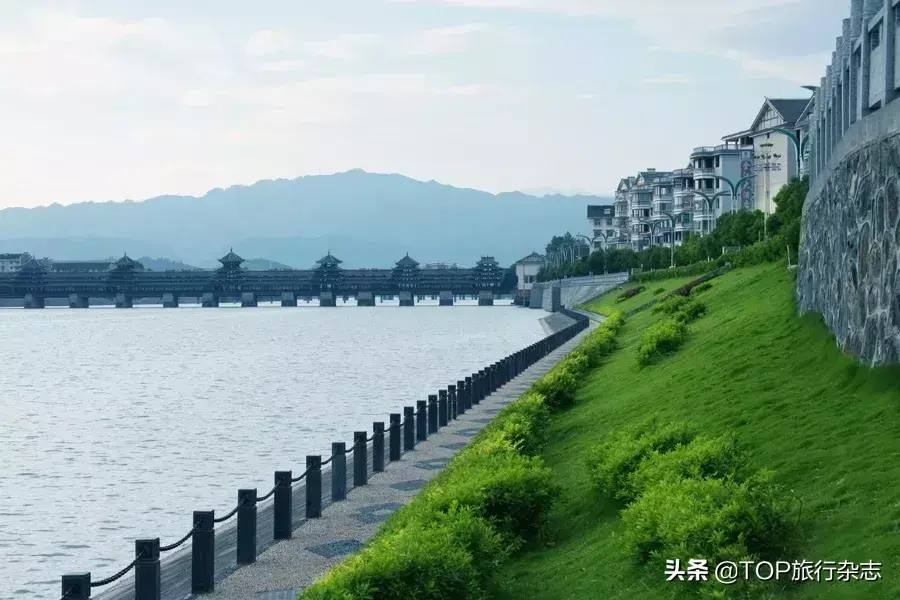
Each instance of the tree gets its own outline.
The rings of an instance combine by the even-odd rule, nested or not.
[[[579,238],[574,237],[570,232],[566,232],[563,236],[554,235],[551,240],[547,245],[545,249],[548,256],[552,253],[563,251],[564,247],[567,246],[571,249],[574,249],[575,255],[577,257],[587,256],[590,251],[586,242]],[[565,252],[569,252],[572,250],[566,249]]]
[[[500,294],[507,294],[511,293],[517,289],[518,281],[516,270],[516,266],[513,265],[506,269],[500,284]]]

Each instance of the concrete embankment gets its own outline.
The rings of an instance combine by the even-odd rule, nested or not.
[[[600,276],[578,277],[549,282],[535,283],[531,291],[529,301],[529,308],[542,308],[548,311],[554,311],[560,307],[572,308],[577,305],[585,303],[627,282],[629,278],[629,273],[624,272]],[[558,296],[554,302],[554,288]]]

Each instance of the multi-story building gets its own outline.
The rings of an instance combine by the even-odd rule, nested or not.
[[[748,146],[742,147],[733,142],[718,146],[694,148],[690,157],[694,181],[694,226],[693,231],[702,235],[714,230],[716,221],[723,214],[753,207],[754,187],[748,180],[741,184],[741,179],[752,174],[753,160],[753,150]],[[733,197],[734,191],[733,186],[739,186],[737,202]]]
[[[617,238],[618,234],[615,222],[615,204],[604,204],[602,205],[589,205],[587,208],[587,216],[594,241],[594,250],[606,247],[614,243]]]
[[[0,273],[5,272],[14,272],[18,271],[27,259],[25,254],[21,253],[0,253]]]
[[[529,300],[531,291],[539,273],[547,264],[546,258],[536,252],[532,253],[516,262],[515,267],[517,279],[517,292],[515,302],[518,304],[527,304]]]
[[[621,179],[616,191],[614,204],[615,212],[615,235],[610,245],[611,248],[620,249],[631,248],[630,229],[630,189],[634,185],[636,178],[632,176]]]
[[[771,200],[785,184],[802,173],[802,155],[799,148],[803,146],[804,128],[801,117],[811,109],[812,98],[790,99],[772,99],[766,98],[750,128],[743,131],[728,135],[722,138],[728,144],[752,148],[752,153],[748,169],[757,175],[752,185],[754,202],[748,209],[762,211],[767,214],[774,212],[775,206]]]
[[[673,192],[673,214],[676,218],[675,231],[675,241],[678,246],[685,241],[688,235],[694,231],[695,224],[694,219],[695,210],[694,189],[694,179],[693,168],[691,164],[685,168],[677,169],[672,172]]]

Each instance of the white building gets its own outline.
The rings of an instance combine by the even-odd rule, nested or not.
[[[26,260],[26,255],[22,253],[0,253],[0,273],[16,272],[19,270]]]
[[[754,187],[754,179],[743,179],[753,175],[753,149],[749,146],[739,146],[736,142],[712,147],[696,147],[690,156],[693,179],[693,232],[702,235],[709,233],[713,230],[718,219],[724,214],[744,209],[753,209]],[[737,201],[733,200],[736,187]]]
[[[594,241],[592,251],[598,249],[611,245],[615,242],[618,234],[615,222],[615,204],[604,204],[602,205],[589,205],[587,208],[587,216],[592,233],[592,237]]]
[[[547,265],[547,261],[545,257],[533,251],[532,253],[516,262],[515,267],[517,279],[517,286],[516,303],[527,302],[534,284],[541,269]]]
[[[802,156],[799,149],[804,144],[802,118],[813,100],[811,98],[789,99],[772,99],[766,98],[750,128],[722,138],[728,144],[752,148],[752,168],[756,175],[753,188],[754,203],[748,208],[770,214],[776,209],[772,199],[784,185],[794,178],[800,176],[802,167]]]

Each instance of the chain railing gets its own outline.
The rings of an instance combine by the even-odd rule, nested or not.
[[[217,557],[215,526],[236,517],[236,567],[254,563],[258,555],[257,546],[258,504],[271,498],[274,512],[273,541],[291,539],[294,528],[293,484],[305,481],[305,519],[321,518],[323,505],[322,467],[331,464],[331,502],[345,500],[347,491],[347,456],[352,454],[354,487],[367,485],[369,470],[369,444],[372,444],[372,472],[377,473],[385,470],[385,453],[389,462],[400,461],[403,453],[413,451],[417,445],[470,410],[504,385],[588,327],[590,322],[586,316],[563,308],[559,311],[574,320],[571,325],[456,382],[418,402],[416,407],[405,406],[402,413],[390,413],[388,428],[384,422],[374,422],[371,436],[367,431],[354,431],[353,444],[348,447],[345,442],[333,442],[331,455],[323,461],[321,455],[307,455],[304,473],[294,478],[291,471],[275,471],[273,488],[263,496],[258,496],[257,489],[239,489],[236,507],[221,517],[215,517],[215,510],[194,511],[191,531],[171,545],[160,545],[160,538],[135,540],[135,560],[116,574],[94,582],[89,572],[62,575],[62,600],[89,600],[93,589],[110,585],[134,570],[133,597],[137,600],[161,600],[162,563],[161,554],[176,550],[191,540],[191,594],[211,593],[215,587]],[[385,452],[385,433],[388,438]]]

